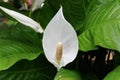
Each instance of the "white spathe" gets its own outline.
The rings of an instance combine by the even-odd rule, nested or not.
[[[63,15],[62,6],[57,13],[49,23],[46,28],[43,35],[43,47],[45,54],[46,58],[47,56],[48,61],[50,61],[58,70],[62,67],[67,65],[67,64],[71,62],[76,58],[78,51],[78,40],[77,35],[71,24],[66,21]],[[62,45],[62,55],[61,57],[60,55],[61,59],[60,61],[58,65],[58,62],[56,60],[56,50],[57,46],[60,42]]]
[[[43,33],[43,30],[39,23],[38,23],[32,19],[22,14],[9,9],[5,8],[1,6],[0,5],[0,9],[5,12],[5,13],[9,15],[15,19],[19,22],[25,25],[30,27],[36,31],[36,32]]]

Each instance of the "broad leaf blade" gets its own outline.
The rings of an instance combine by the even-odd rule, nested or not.
[[[4,70],[7,69],[15,63],[20,60],[23,59],[33,60],[34,59],[42,52],[41,43],[41,42],[36,33],[36,32],[29,28],[25,28],[25,27],[20,25],[20,26],[11,27],[3,26],[5,27],[0,27],[0,63],[1,61],[0,66],[0,70]]]
[[[84,0],[61,0],[61,3],[63,7],[64,15],[68,22],[70,22],[76,30],[80,30],[81,33],[83,29],[83,24],[85,17],[85,9],[86,11],[85,6],[86,1]]]
[[[73,71],[67,70],[62,68],[61,70],[60,68],[60,70],[57,74],[54,80],[82,80],[79,74]]]
[[[26,60],[22,60],[18,62],[10,68],[9,69],[4,71],[0,71],[0,80],[53,80],[54,76],[55,76],[56,70],[52,64],[50,64],[47,60],[44,55],[40,55],[39,57],[34,60],[30,61]]]
[[[86,51],[93,50],[97,48],[96,46],[101,46],[103,47],[112,49],[120,51],[120,46],[119,41],[120,43],[120,36],[119,38],[120,32],[120,6],[119,2],[117,0],[112,2],[110,2],[106,4],[96,6],[98,7],[94,9],[94,10],[89,13],[86,23],[86,27],[85,31],[81,34],[80,34],[79,38],[79,42],[80,50]]]

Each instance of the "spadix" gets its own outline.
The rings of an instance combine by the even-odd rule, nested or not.
[[[56,59],[56,62],[59,64],[62,57],[62,55],[63,47],[61,42],[58,42],[56,49],[56,57],[55,55]]]
[[[71,62],[76,58],[78,50],[78,40],[77,35],[71,24],[66,21],[63,15],[62,6],[57,13],[49,23],[46,28],[43,35],[43,50],[44,48],[45,55],[50,62],[59,70],[61,67],[65,66],[69,63]]]

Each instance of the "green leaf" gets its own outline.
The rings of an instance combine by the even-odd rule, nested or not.
[[[118,0],[113,1],[109,2],[106,4],[101,4],[96,6],[89,14],[90,15],[87,15],[86,23],[86,27],[83,33],[79,35],[79,49],[83,51],[87,51],[97,49],[97,46],[99,46],[107,48],[116,50],[120,51],[120,37],[118,37],[120,34],[120,4]]]
[[[118,67],[107,75],[104,79],[105,80],[120,80],[120,66],[118,66]]]
[[[80,30],[81,33],[83,29],[83,24],[85,17],[85,9],[86,11],[85,5],[86,1],[84,0],[61,0],[61,3],[63,7],[64,15],[67,21],[71,23],[76,30]]]
[[[44,55],[40,55],[39,57],[34,60],[30,61],[26,60],[22,60],[18,62],[10,68],[8,70],[0,71],[0,80],[53,80],[54,77],[56,72],[56,68],[51,64],[48,62]]]
[[[60,68],[60,70],[57,74],[54,80],[82,80],[80,76],[81,75],[73,71],[67,70],[62,68],[61,70]]]
[[[38,56],[39,56],[42,51],[41,45],[41,41],[38,37],[36,32],[29,28],[21,25],[18,26],[18,25],[11,27],[12,26],[8,27],[3,25],[3,27],[0,27],[0,63],[1,61],[0,66],[0,70],[4,70],[7,69],[15,63],[20,60],[23,59],[33,60],[34,59]]]

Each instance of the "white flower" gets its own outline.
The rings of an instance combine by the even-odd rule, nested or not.
[[[65,19],[63,15],[62,8],[62,6],[59,11],[57,13],[49,23],[46,28],[43,35],[43,47],[45,54],[46,58],[47,56],[48,61],[50,61],[58,70],[62,67],[67,65],[67,64],[71,62],[76,58],[78,51],[78,40],[77,35],[71,24],[68,23]]]
[[[1,6],[0,5],[0,9],[5,12],[5,13],[9,15],[15,19],[19,22],[25,25],[30,27],[36,31],[37,32],[38,32],[42,33],[43,31],[43,30],[39,23],[36,22],[32,19],[24,15],[19,13],[12,10],[10,10]]]

